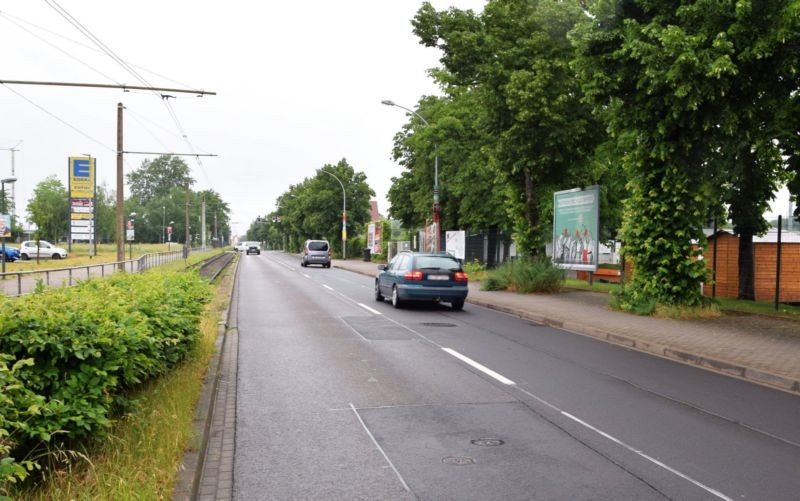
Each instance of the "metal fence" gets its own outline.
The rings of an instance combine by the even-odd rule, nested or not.
[[[170,252],[146,254],[136,259],[85,265],[73,267],[58,268],[0,273],[0,292],[10,296],[17,296],[31,293],[39,287],[72,286],[81,281],[93,278],[101,278],[119,271],[132,273],[139,272],[184,258],[184,250]],[[198,248],[189,251],[203,250]]]

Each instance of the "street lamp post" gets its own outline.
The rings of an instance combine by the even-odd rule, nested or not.
[[[14,221],[9,221],[8,229],[6,227],[5,220],[5,216],[7,209],[6,205],[5,184],[11,184],[15,183],[17,179],[13,177],[0,179],[0,185],[2,200],[2,210],[0,215],[3,219],[3,224],[1,229],[0,227],[0,233],[2,240],[2,257],[0,258],[2,261],[2,274],[6,271],[5,265],[6,261],[6,247],[5,243],[7,230],[10,233]]]
[[[346,198],[346,194],[344,186],[341,180],[336,176],[330,172],[321,169],[321,171],[332,176],[338,181],[342,188],[343,192],[343,201],[342,224],[342,230],[343,260],[347,259],[346,258]]]
[[[439,195],[438,172],[438,145],[435,144],[434,180],[433,195],[433,206],[434,236],[435,250],[437,253],[440,249],[439,236]],[[390,100],[383,100],[381,104],[400,108],[414,115],[422,121],[426,126],[430,126],[429,122],[423,117],[415,111],[409,108],[400,105]]]
[[[162,227],[161,244],[163,245],[164,241],[166,240],[165,235],[166,230],[165,221],[165,206],[162,206]]]

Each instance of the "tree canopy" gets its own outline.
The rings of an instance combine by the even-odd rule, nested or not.
[[[591,4],[592,17],[584,21],[573,36],[579,52],[575,65],[587,96],[617,142],[632,192],[627,202],[623,233],[627,251],[637,268],[631,290],[662,303],[701,304],[700,283],[707,280],[703,263],[696,259],[704,242],[703,221],[723,201],[730,204],[732,216],[745,238],[765,228],[761,214],[784,171],[782,139],[787,129],[796,136],[797,125],[782,122],[778,108],[790,102],[797,91],[798,24],[795,1],[785,0],[768,1],[756,9],[752,2],[694,2],[633,0],[620,3],[603,0]]]
[[[153,160],[143,160],[141,167],[126,174],[131,194],[125,205],[126,219],[132,213],[137,213],[134,217],[136,240],[154,243],[166,241],[166,226],[172,226],[171,242],[183,242],[186,238],[186,213],[188,209],[190,245],[199,245],[202,234],[202,210],[205,202],[205,232],[208,243],[220,243],[228,240],[230,233],[230,207],[216,191],[210,189],[198,192],[190,190],[195,181],[190,175],[189,167],[181,158],[167,155],[162,155]],[[189,204],[186,208],[187,196]]]
[[[37,237],[55,242],[65,238],[69,230],[68,226],[69,216],[68,193],[63,183],[55,176],[51,176],[38,183],[34,189],[33,194],[27,205],[28,221],[38,227]]]
[[[321,238],[328,239],[336,250],[341,254],[342,228],[342,211],[346,202],[347,214],[347,238],[349,243],[364,233],[364,227],[370,219],[370,198],[376,195],[367,183],[364,172],[356,172],[345,158],[335,164],[326,164],[317,170],[313,177],[304,179],[300,184],[290,186],[289,190],[280,196],[277,201],[278,209],[273,213],[264,215],[252,222],[247,232],[247,239],[264,241],[276,247],[285,239],[291,248],[298,248],[306,239]],[[360,247],[349,252],[360,251]]]

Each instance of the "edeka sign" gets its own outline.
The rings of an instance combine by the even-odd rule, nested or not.
[[[593,186],[585,189],[577,188],[554,193],[553,254],[553,261],[559,268],[589,271],[596,271],[598,259],[599,245],[597,238],[599,231],[599,204],[600,186]]]
[[[95,159],[90,157],[69,157],[68,163],[69,177],[69,199],[71,225],[70,230],[70,242],[77,241],[87,241],[91,242],[94,238],[95,201],[95,186],[96,172]]]
[[[69,172],[70,198],[94,198],[95,186],[95,159],[88,157],[69,157]]]

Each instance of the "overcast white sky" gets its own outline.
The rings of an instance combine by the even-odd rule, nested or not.
[[[438,65],[439,51],[420,47],[409,23],[422,2],[414,0],[363,0],[283,2],[180,0],[138,0],[134,2],[56,0],[57,4],[155,86],[200,88],[218,93],[214,96],[176,95],[171,104],[194,150],[185,144],[165,105],[153,93],[77,88],[0,85],[0,148],[10,148],[22,139],[15,157],[17,215],[22,215],[34,187],[47,176],[56,175],[67,185],[67,157],[89,153],[98,159],[98,182],[116,186],[116,105],[125,104],[124,150],[135,151],[216,153],[219,157],[201,158],[202,165],[187,156],[198,189],[214,189],[231,205],[234,234],[243,233],[255,217],[273,210],[276,197],[323,166],[346,158],[356,171],[363,171],[376,194],[382,214],[387,212],[386,197],[391,177],[399,175],[402,169],[390,159],[393,137],[407,119],[403,110],[380,104],[387,98],[412,109],[421,96],[439,93],[425,70]],[[0,0],[0,79],[142,85],[95,46],[44,0]],[[442,0],[431,2],[438,10],[450,6],[481,11],[485,0]],[[11,176],[11,152],[0,149],[0,177]],[[146,156],[125,155],[125,172],[138,167]]]
[[[67,157],[89,153],[98,159],[98,182],[115,187],[116,103],[125,104],[124,150],[134,151],[215,153],[219,157],[201,158],[202,166],[191,157],[185,158],[197,182],[195,189],[214,189],[231,205],[234,234],[243,233],[254,218],[273,210],[276,197],[323,166],[345,158],[358,171],[364,171],[384,214],[389,210],[385,199],[392,178],[402,171],[390,158],[393,137],[407,119],[403,110],[380,105],[384,98],[412,108],[421,96],[439,93],[425,71],[438,64],[439,52],[419,45],[409,22],[422,2],[415,0],[315,0],[279,2],[184,0],[138,0],[134,2],[57,0],[57,4],[121,58],[133,65],[154,86],[200,88],[218,93],[214,96],[176,95],[170,102],[194,150],[185,144],[162,100],[148,92],[12,85],[0,87],[0,148],[9,148],[21,141],[15,164],[17,212],[21,216],[34,187],[47,176],[56,175],[67,185]],[[44,0],[0,0],[0,80],[141,84],[100,51]],[[452,6],[480,11],[486,0],[433,0],[437,10]],[[0,177],[11,176],[11,153],[0,149]],[[138,167],[146,156],[126,155],[125,172]],[[776,206],[785,215],[788,208],[785,192]]]

